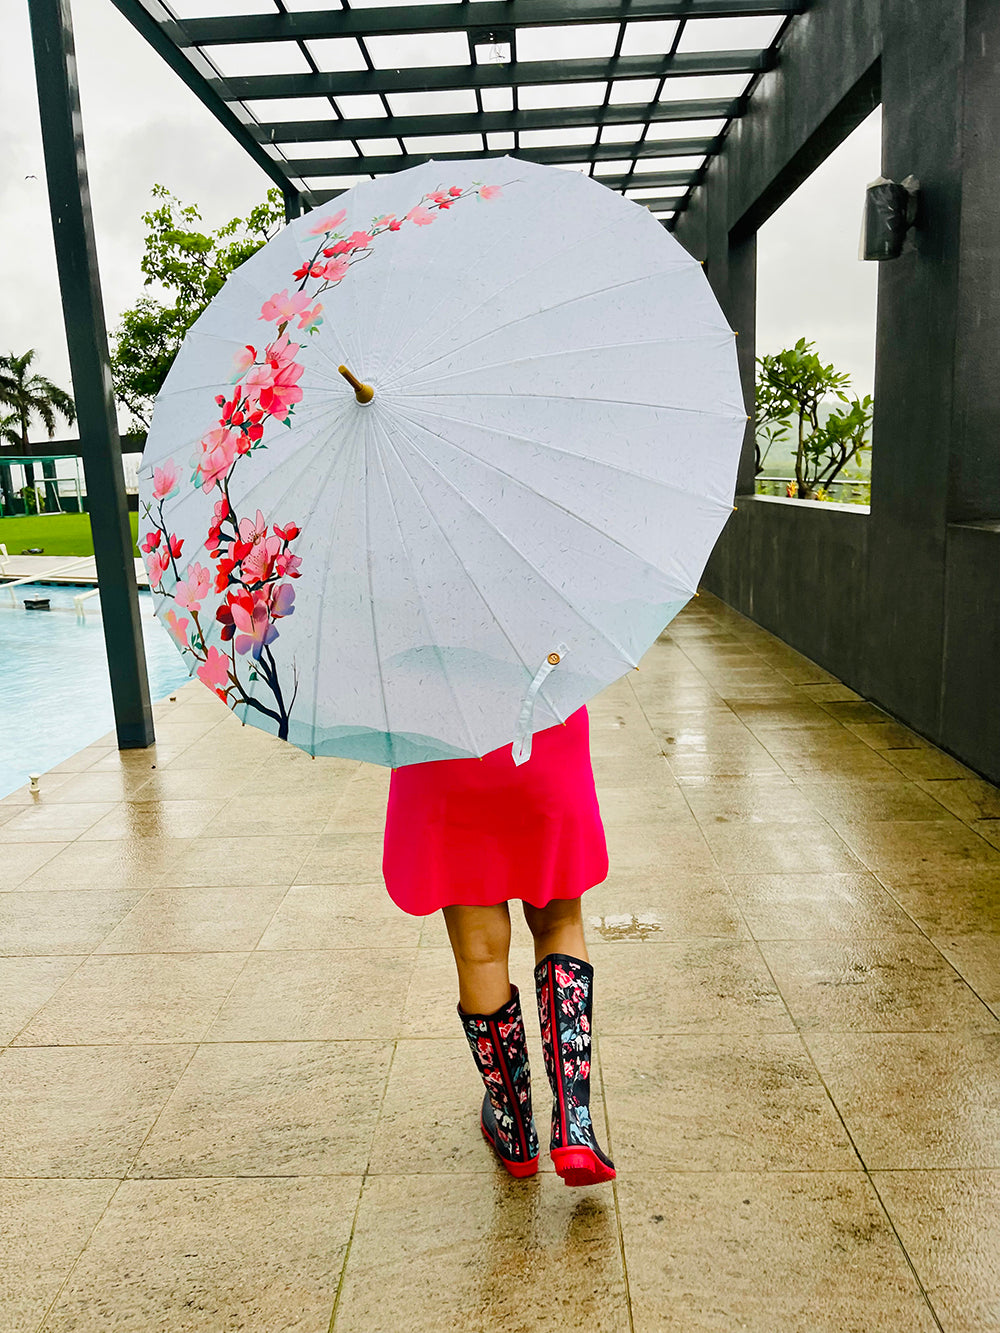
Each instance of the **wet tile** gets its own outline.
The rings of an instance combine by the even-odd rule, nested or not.
[[[220,800],[207,801],[197,800],[163,802],[146,799],[132,799],[121,803],[79,835],[81,841],[114,840],[126,840],[151,837],[184,839],[195,837],[203,833],[223,804]]]
[[[66,840],[54,841],[5,844],[0,855],[0,892],[6,892],[20,887],[32,875],[70,845]]]
[[[863,870],[865,866],[837,834],[823,823],[813,821],[798,823],[708,823],[702,826],[705,838],[722,872],[786,873]]]
[[[894,750],[904,748],[932,748],[930,742],[903,725],[892,720],[884,719],[878,722],[864,722],[846,721],[844,725],[855,735],[876,750]]]
[[[143,782],[136,790],[136,799],[153,800],[164,802],[185,801],[191,798],[193,782],[190,772],[159,768],[155,772],[146,774]],[[197,778],[198,788],[204,791],[206,799],[213,801],[226,801],[256,783],[262,770],[262,764],[244,765],[227,769],[220,764],[219,770],[208,779]]]
[[[318,835],[328,823],[336,798],[326,794],[319,797],[303,792],[298,794],[281,798],[272,796],[258,809],[254,810],[252,820],[254,837],[271,837],[282,841],[286,835]],[[208,837],[230,838],[242,836],[247,828],[248,816],[246,800],[238,796],[219,809],[201,831]]]
[[[966,1169],[942,1171],[881,1171],[873,1173],[873,1181],[943,1328],[950,1333],[982,1333],[997,1326],[997,1294],[1000,1282],[1000,1171]]]
[[[55,855],[46,858],[39,868],[20,884],[23,890],[111,889],[127,890],[153,888],[164,870],[181,856],[190,843],[182,839],[144,838],[126,841],[76,842],[63,845]]]
[[[751,778],[693,778],[682,780],[681,791],[696,819],[703,825],[714,823],[801,823],[815,818],[815,810],[802,791],[784,774]]]
[[[782,766],[759,742],[754,747],[738,752],[709,751],[704,753],[671,754],[668,759],[671,774],[681,783],[688,778],[740,776],[755,776],[763,774],[782,775]]]
[[[595,942],[658,940],[675,940],[697,936],[738,937],[748,935],[740,912],[721,875],[686,872],[681,876],[663,869],[649,874],[640,872],[616,874],[603,884],[588,890],[581,903],[587,936]]]
[[[931,942],[919,934],[904,938],[838,941],[761,941],[760,948],[794,1021],[801,1030],[890,1032],[906,1031],[963,1033],[971,1029],[1000,1032],[998,1020]]]
[[[713,1034],[646,1037],[607,1036],[602,1043],[605,1094],[612,1130],[616,1166],[625,1178],[657,1171],[826,1170],[861,1169],[856,1154],[806,1050],[798,1036],[781,1034],[734,1035]]]
[[[836,682],[834,683],[803,683],[798,688],[810,698],[820,703],[850,701],[864,702],[858,694],[845,685]]]
[[[893,896],[921,930],[932,936],[948,933],[963,935],[980,933],[997,934],[1000,929],[1000,869],[991,863],[950,868],[944,873],[923,875],[918,879],[912,867],[878,872]]]
[[[780,755],[780,767],[796,782],[832,779],[885,782],[894,778],[897,773],[889,759],[859,741],[844,748],[829,745],[814,749],[792,748]]]
[[[588,949],[595,968],[595,1031],[609,1035],[726,1032],[734,1033],[793,1032],[793,1026],[756,945],[751,942],[693,938],[685,941],[649,943],[640,948],[626,950],[614,943],[592,943]]]
[[[411,1176],[373,1176],[365,1184],[333,1327],[346,1333],[380,1333],[386,1326],[386,1305],[405,1311],[406,1333],[430,1333],[459,1327],[472,1333],[490,1333],[496,1329],[586,1328],[591,1333],[627,1333],[629,1323],[613,1195],[608,1186],[569,1190],[552,1174],[542,1173],[523,1182],[501,1175],[442,1175],[422,1177],[418,1191]]]
[[[791,727],[795,726],[828,728],[837,722],[820,704],[785,693],[782,698],[774,699],[760,699],[732,700],[729,705],[736,716],[749,727]]]
[[[97,952],[117,954],[247,952],[255,947],[287,891],[278,885],[264,888],[208,888],[194,887],[150,890],[101,942]]]
[[[392,902],[383,883],[362,885],[325,884],[311,886],[297,884],[288,890],[258,944],[258,949],[328,949],[377,947],[381,949],[416,947],[424,919],[405,913]]]
[[[356,1041],[311,1042],[203,1043],[187,1065],[129,1173],[133,1177],[358,1175],[365,1171],[392,1054],[392,1043]]]
[[[313,840],[313,845],[303,860],[292,882],[305,885],[328,884],[374,883],[380,881],[383,849],[382,833],[362,833],[344,832],[322,835]]]
[[[991,934],[950,934],[933,937],[932,942],[980,997],[996,1011],[1000,1003],[1000,932]]]
[[[969,779],[979,777],[976,773],[942,751],[930,746],[920,748],[905,748],[886,751],[885,756],[889,763],[906,777],[914,780],[945,779]]]
[[[870,872],[862,871],[767,874],[727,872],[725,878],[753,937],[757,939],[826,939],[838,937],[860,939],[903,933],[910,934],[917,930],[914,922]]]
[[[0,843],[50,842],[56,840],[73,840],[99,819],[116,807],[110,802],[51,803],[38,799],[36,804],[24,807],[20,813],[0,826]]]
[[[957,817],[968,823],[981,820],[1000,821],[1000,788],[982,779],[964,778],[919,780],[915,783],[928,795]]]
[[[1000,849],[993,847],[958,819],[947,817],[941,820],[885,820],[881,821],[855,820],[843,823],[839,834],[867,866],[883,879],[883,872],[892,876],[893,885],[922,882],[928,878],[945,879],[953,870],[961,871],[974,864],[1000,871]]]
[[[86,954],[95,949],[113,928],[142,899],[143,891],[110,890],[81,890],[66,892],[32,892],[17,890],[0,896],[0,954],[14,956],[35,955]]]
[[[360,1181],[352,1177],[277,1178],[126,1180],[120,1185],[43,1327],[44,1333],[78,1333],[97,1327],[139,1333],[154,1329],[178,1329],[182,1317],[184,1333],[219,1333],[223,1327],[249,1333],[313,1333],[327,1327],[350,1234]]]
[[[210,1041],[286,1041],[389,1038],[397,1033],[417,950],[337,950],[321,951],[259,951],[252,954],[207,1035]]]
[[[85,961],[15,1040],[17,1045],[54,1045],[193,1041],[201,1039],[248,956],[236,953],[209,954],[93,955]]]
[[[130,1046],[8,1047],[0,1059],[0,1115],[5,1127],[0,1146],[0,1176],[123,1177],[192,1054],[192,1045],[136,1045]]]
[[[833,1033],[811,1032],[804,1035],[814,1061],[854,1141],[867,1170],[911,1170],[962,1167],[1000,1167],[1000,1033],[965,1030],[958,1041],[954,1033]]]
[[[0,1045],[4,1045],[13,1039],[20,1030],[52,996],[83,960],[83,956],[63,955],[62,956],[10,957],[0,958]]]
[[[704,1173],[681,1172],[622,1178],[618,1190],[635,1333],[718,1333],[722,1329],[744,1329],[752,1333],[856,1333],[860,1329],[906,1329],[908,1333],[934,1333],[938,1329],[870,1182],[860,1172],[742,1172]]]
[[[716,864],[702,831],[693,816],[689,815],[683,823],[676,819],[668,823],[617,823],[606,826],[606,837],[610,862],[616,873],[629,873],[641,870],[671,874],[694,872],[710,873],[716,869]]]
[[[41,784],[44,799],[50,803],[117,803],[130,799],[140,787],[149,780],[148,773],[122,769],[117,772],[88,771],[78,774],[67,775],[57,782],[44,775]]]
[[[6,1333],[35,1333],[44,1314],[79,1255],[119,1182],[112,1179],[74,1180],[0,1179],[0,1215],[5,1219],[0,1239],[0,1304],[3,1308]]]
[[[315,840],[315,836],[259,837],[252,835],[239,837],[200,837],[191,839],[186,849],[161,876],[159,887],[175,887],[245,884],[260,887],[266,885],[287,886],[291,884]]]
[[[944,807],[915,783],[898,778],[889,781],[875,780],[860,784],[849,780],[814,780],[799,777],[795,785],[814,810],[837,830],[853,820],[880,821],[903,820],[933,821],[950,817]]]

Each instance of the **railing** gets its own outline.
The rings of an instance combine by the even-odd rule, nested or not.
[[[11,599],[11,605],[16,607],[17,602],[13,590],[18,587],[32,584],[49,579],[56,575],[65,573],[89,562],[93,557],[78,557],[66,564],[51,568],[4,583],[0,587],[0,591],[10,591]]]

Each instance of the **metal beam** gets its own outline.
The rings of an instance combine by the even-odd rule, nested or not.
[[[686,119],[727,119],[742,114],[743,100],[738,98],[674,101],[672,102],[623,104],[605,107],[554,108],[431,116],[399,116],[365,119],[289,121],[248,125],[249,132],[261,143],[276,144],[325,140],[346,142],[356,139],[448,134],[511,132],[549,128],[560,129],[621,124],[674,122]]]
[[[181,25],[166,24],[166,29],[180,46],[346,37],[388,36],[449,31],[591,23],[716,17],[777,16],[796,14],[807,8],[808,0],[632,0],[631,5],[620,0],[491,0],[474,5],[418,4],[386,9],[326,10],[268,15],[246,15],[183,20]]]
[[[624,57],[521,62],[515,61],[506,65],[465,65],[277,75],[260,75],[211,80],[208,84],[225,100],[332,96],[413,91],[478,89],[579,82],[764,72],[776,62],[772,49],[763,50],[678,53],[669,57],[641,55]]]
[[[87,486],[94,549],[102,602],[102,616],[119,748],[140,748],[154,743],[154,730],[133,559],[133,544],[126,500],[86,167],[69,0],[28,0],[47,182],[67,340]]]
[[[697,182],[699,172],[683,171],[652,173],[645,175],[618,175],[599,178],[599,183],[615,191],[622,191],[628,188],[675,188],[686,190]],[[312,207],[325,203],[346,193],[346,188],[324,189],[302,191],[301,198]],[[474,154],[458,155],[466,158],[478,156]],[[528,158],[528,152],[522,152],[521,156]],[[636,202],[645,203],[645,199]]]
[[[689,155],[703,156],[709,152],[714,141],[709,138],[665,143],[587,145],[528,148],[506,150],[506,155],[550,165]],[[430,161],[489,160],[505,156],[504,151],[481,150],[343,158],[288,159],[289,174],[295,177],[312,177],[354,175],[361,177],[401,171]]]

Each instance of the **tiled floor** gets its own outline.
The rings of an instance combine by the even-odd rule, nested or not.
[[[707,593],[691,603],[634,673],[591,704],[594,762],[612,853],[612,876],[583,899],[597,980],[598,1118],[620,1171],[615,1186],[569,1191],[550,1170],[516,1183],[497,1170],[476,1127],[481,1088],[455,1015],[456,985],[441,920],[406,918],[389,901],[378,872],[387,772],[340,760],[316,761],[234,721],[198,683],[159,707],[156,753],[94,745],[0,806],[0,1213],[2,1333],[421,1333],[425,1330],[618,1333],[988,1333],[1000,1323],[1000,793]],[[519,922],[512,957],[514,979],[531,995],[531,941]],[[528,1013],[539,1125],[549,1107],[534,1017]]]

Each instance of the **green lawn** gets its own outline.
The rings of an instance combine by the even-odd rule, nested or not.
[[[42,547],[46,556],[85,556],[94,554],[88,514],[56,514],[49,516],[14,517],[0,518],[0,542],[6,546],[9,555],[16,556],[27,548]],[[137,534],[137,514],[129,513],[134,542]],[[136,545],[134,555],[140,554]]]

